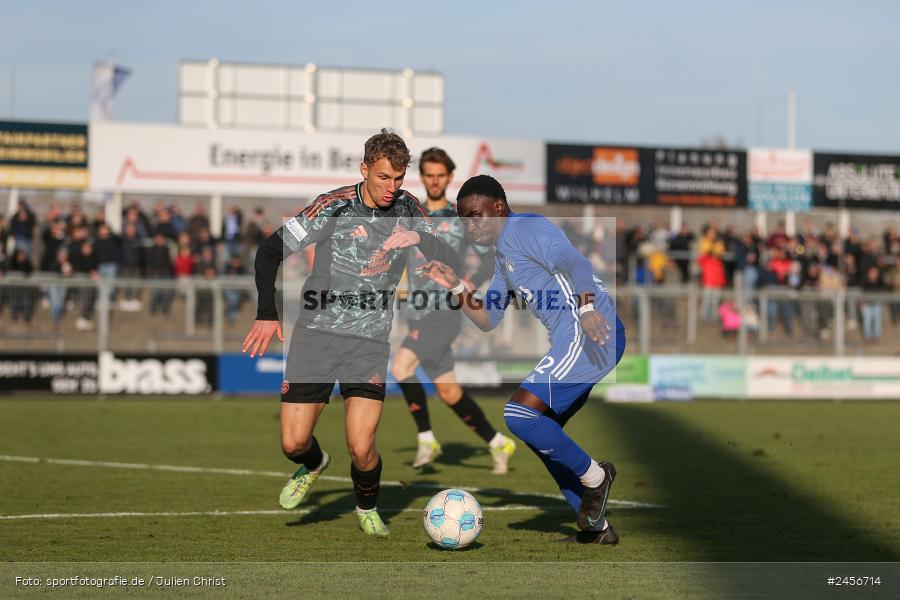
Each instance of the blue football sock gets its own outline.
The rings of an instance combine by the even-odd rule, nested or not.
[[[543,454],[536,448],[527,443],[527,445],[541,460],[548,471],[556,482],[561,492],[576,514],[580,506],[584,488],[579,477],[567,468],[550,460],[547,456]]]
[[[509,401],[504,408],[504,415],[507,426],[512,433],[522,440],[538,454],[568,500],[577,510],[580,503],[582,488],[578,478],[587,471],[591,463],[591,457],[567,435],[556,421],[529,407]],[[574,478],[578,483],[577,487],[570,482]]]

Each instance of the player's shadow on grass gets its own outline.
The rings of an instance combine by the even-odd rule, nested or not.
[[[474,469],[490,470],[491,466],[484,464],[471,463],[467,462],[470,458],[489,456],[489,452],[486,446],[482,445],[477,446],[464,443],[454,442],[448,442],[442,445],[443,455],[438,459],[438,463],[444,463]]]
[[[435,474],[440,472],[442,466],[446,465],[459,466],[477,470],[490,470],[492,466],[467,461],[473,458],[490,456],[487,446],[480,446],[471,444],[455,442],[442,443],[442,453],[435,463],[416,469],[417,473],[424,475]],[[412,460],[416,450],[416,447],[404,447],[396,450],[410,457],[405,463],[411,467]]]
[[[477,494],[483,507],[508,507],[512,505],[535,506],[539,508],[529,518],[519,521],[513,521],[509,523],[508,528],[516,530],[526,530],[550,533],[556,533],[568,536],[575,534],[577,530],[574,526],[575,515],[571,508],[562,498],[544,497],[537,497],[533,494],[521,494],[509,490],[497,488],[481,488]]]
[[[559,509],[545,509],[531,517],[522,521],[510,522],[508,528],[515,530],[524,530],[558,534],[565,536],[570,536],[576,534],[579,530],[574,526],[575,514],[567,504],[562,503]],[[611,514],[612,510],[607,512]]]
[[[613,486],[612,499],[634,484],[625,482],[631,477],[647,478],[658,491],[665,509],[651,512],[624,511],[619,530],[623,540],[643,535],[665,538],[690,550],[692,561],[898,561],[900,555],[873,532],[857,525],[811,494],[776,475],[764,452],[735,444],[724,445],[657,407],[600,404],[592,413],[603,424],[616,430],[618,439],[628,440],[628,447],[617,450],[624,460],[619,465],[618,490]],[[639,473],[629,474],[628,462]],[[609,447],[610,456],[615,458],[615,448]],[[823,479],[821,486],[828,486],[830,482]]]
[[[292,527],[334,521],[348,515],[352,515],[355,510],[357,500],[355,494],[352,490],[340,489],[342,490],[331,490],[311,491],[307,502],[302,506],[310,511],[300,515],[297,519],[285,523],[286,527]],[[397,486],[382,486],[379,494],[378,505],[385,508],[379,509],[379,513],[388,526],[392,518],[396,515],[403,512],[414,504],[424,506],[424,500],[434,493],[425,490],[405,488]]]
[[[307,501],[300,507],[309,511],[301,514],[294,520],[287,522],[285,526],[292,527],[333,521],[354,510],[356,501],[355,496],[352,492],[348,493],[344,490],[327,490],[322,492],[311,491]]]

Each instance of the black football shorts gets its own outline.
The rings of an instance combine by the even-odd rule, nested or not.
[[[384,400],[389,348],[387,343],[365,338],[338,335],[308,328],[296,327],[291,338],[281,391],[282,402],[303,403],[328,403],[336,380],[343,398],[356,397]]]
[[[452,349],[452,344],[459,334],[462,326],[462,316],[460,311],[435,311],[417,321],[409,321],[410,330],[401,345],[415,353],[420,362],[425,373],[432,379],[454,370],[455,361]]]

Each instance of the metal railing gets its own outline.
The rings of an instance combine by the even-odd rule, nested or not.
[[[814,290],[795,290],[784,287],[773,287],[750,291],[739,288],[705,289],[695,285],[667,285],[663,286],[620,286],[617,291],[617,305],[620,316],[629,328],[629,343],[636,341],[639,353],[723,353],[748,354],[799,353],[840,355],[851,354],[895,354],[900,348],[897,335],[900,330],[900,293],[864,292],[858,289]],[[723,303],[732,303],[727,309],[737,314],[736,327],[726,328],[720,309]]]
[[[102,351],[235,353],[255,316],[256,292],[253,278],[246,276],[195,277],[179,279],[94,279],[87,277],[55,277],[44,273],[25,278],[9,274],[0,279],[0,352],[91,352]],[[748,292],[737,287],[711,291],[694,285],[626,286],[615,289],[619,315],[628,330],[629,352],[650,353],[796,354],[896,354],[900,348],[900,293],[865,293],[859,290],[795,290],[772,287]],[[456,347],[457,355],[468,358],[534,358],[546,352],[547,336],[541,324],[525,311],[510,311],[494,333],[485,336],[466,320]],[[406,331],[402,311],[396,311],[391,343],[399,343]],[[299,299],[302,281],[279,283],[285,298]],[[723,318],[725,310],[739,315],[728,328]],[[285,323],[285,333],[290,335],[291,323]],[[876,328],[880,336],[865,336]]]

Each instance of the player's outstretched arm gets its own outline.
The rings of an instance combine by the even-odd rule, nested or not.
[[[462,309],[472,322],[483,331],[491,331],[495,325],[492,321],[483,301],[472,294],[468,286],[459,278],[454,269],[443,263],[435,260],[431,260],[419,267],[418,272],[434,281],[439,285],[449,290],[460,297]]]
[[[275,232],[258,249],[255,261],[255,280],[258,293],[258,304],[257,317],[242,344],[242,352],[249,352],[251,357],[264,355],[272,339],[276,334],[283,343],[284,339],[282,328],[279,321],[275,301],[277,272],[284,254],[282,238]]]
[[[404,230],[392,234],[383,244],[383,249],[388,250],[417,246],[427,259],[434,260],[450,266],[454,269],[459,268],[461,263],[460,258],[451,246],[439,237],[423,232],[412,230]]]
[[[257,251],[255,262],[255,280],[258,293],[258,305],[256,319],[242,345],[242,352],[250,352],[250,357],[263,356],[275,334],[283,343],[284,337],[276,306],[276,282],[278,269],[284,258],[332,235],[335,221],[332,217],[345,205],[348,197],[345,192],[320,195],[296,216],[288,220],[263,242]]]

